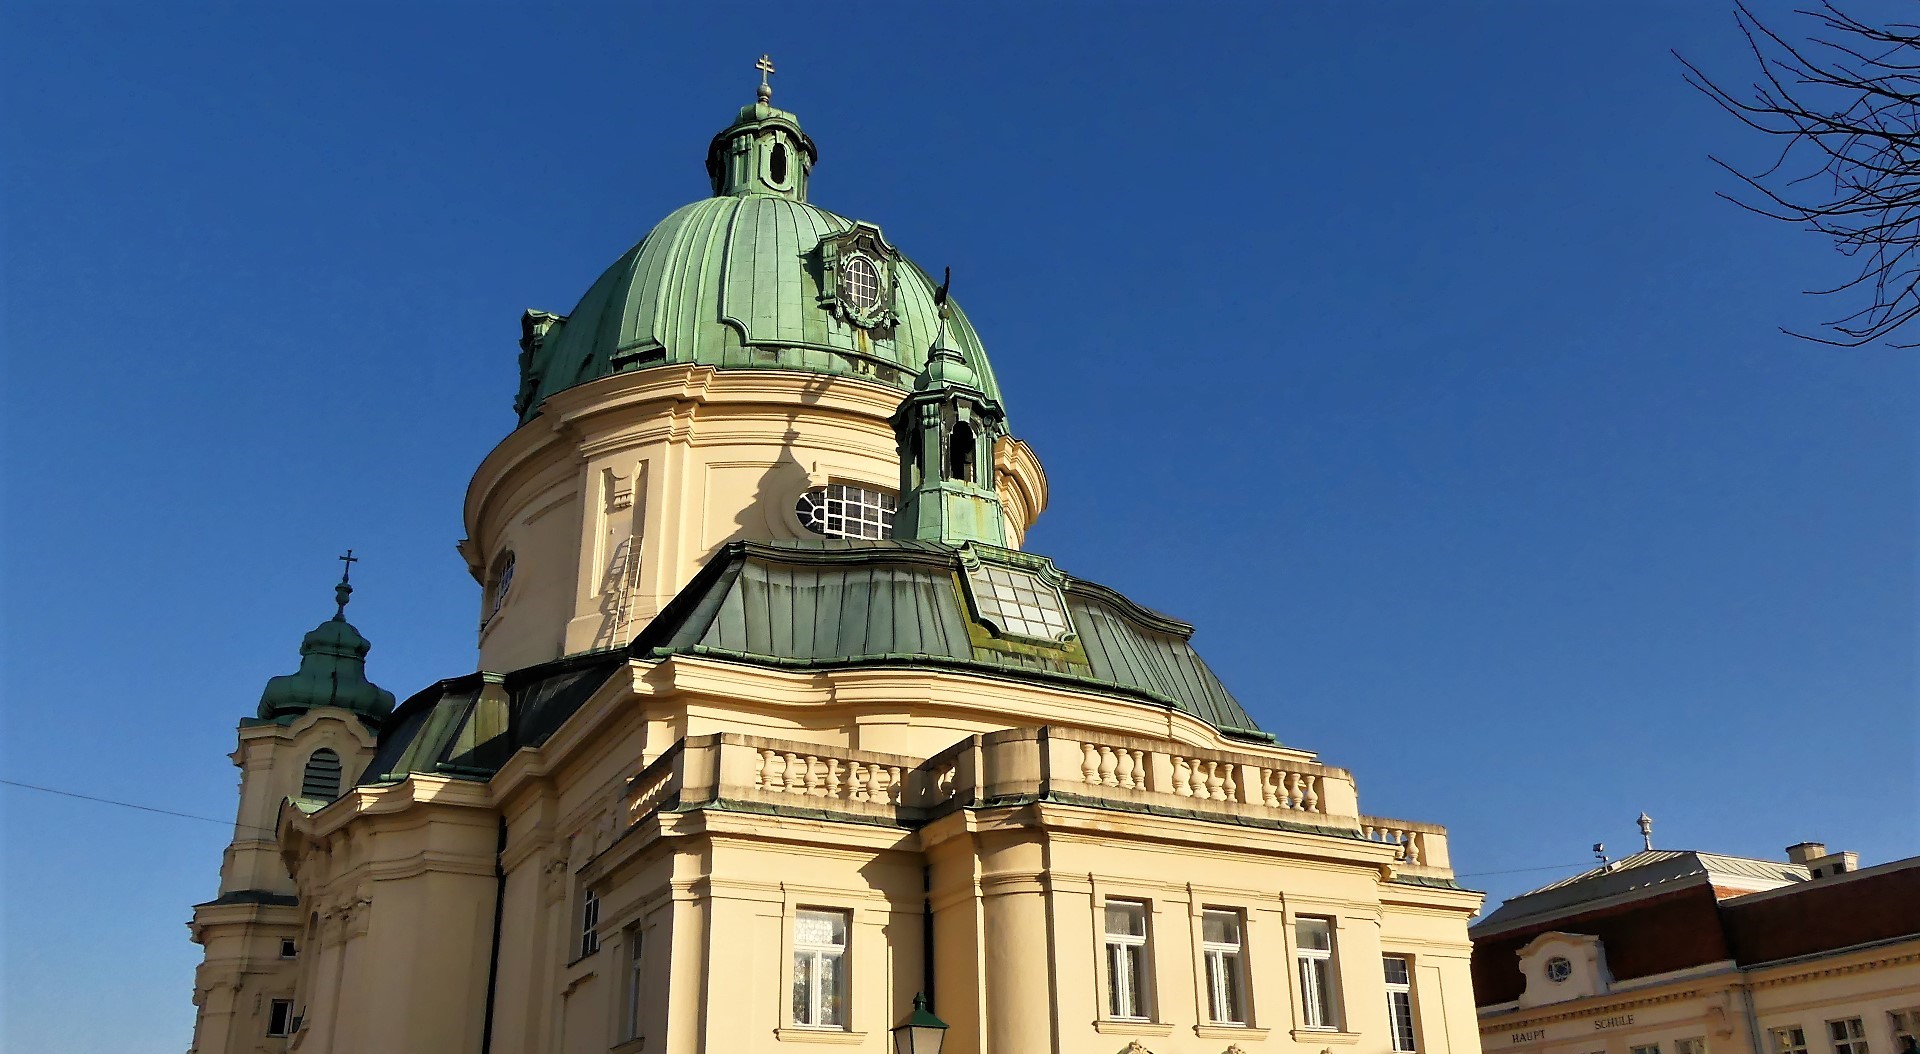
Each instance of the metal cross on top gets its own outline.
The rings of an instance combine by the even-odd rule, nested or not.
[[[769,54],[763,53],[754,67],[762,73],[762,79],[757,92],[759,99],[763,102],[771,98],[771,88],[768,77],[776,71]]]
[[[336,558],[343,561],[343,576],[342,581],[347,582],[350,576],[351,563],[358,562],[360,558],[353,556],[353,550],[349,549],[345,554]]]

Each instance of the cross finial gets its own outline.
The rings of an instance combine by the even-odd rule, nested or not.
[[[353,556],[353,552],[350,548],[345,554],[337,558],[343,561],[343,573],[341,581],[335,588],[337,608],[335,620],[344,620],[344,609],[348,602],[353,590],[349,583],[352,562],[358,562],[359,558]]]
[[[754,67],[762,73],[762,78],[756,94],[760,102],[766,102],[770,100],[772,91],[768,77],[776,71],[769,54],[763,53]]]

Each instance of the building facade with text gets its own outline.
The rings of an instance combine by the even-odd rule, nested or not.
[[[335,617],[307,636],[299,673],[275,680],[240,729],[241,807],[216,898],[195,907],[197,1053],[500,1054],[890,1050],[918,995],[945,1026],[945,1054],[1477,1051],[1466,924],[1481,898],[1454,882],[1443,827],[1364,815],[1353,774],[1260,729],[1189,645],[1192,628],[1022,548],[1049,491],[1038,457],[1015,436],[979,334],[959,306],[877,226],[808,203],[817,146],[764,89],[710,144],[710,196],[674,211],[606,271],[569,314],[528,311],[522,321],[517,427],[481,462],[468,491],[461,553],[480,588],[479,668],[398,701],[366,680],[367,641],[347,622],[344,580]]]

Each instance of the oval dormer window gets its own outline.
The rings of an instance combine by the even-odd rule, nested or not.
[[[848,257],[843,267],[843,275],[846,286],[845,294],[848,302],[855,310],[863,313],[871,311],[878,305],[880,298],[880,285],[878,269],[872,259],[863,254],[856,253]]]
[[[777,188],[785,188],[788,183],[788,155],[786,145],[777,141],[772,147],[769,155],[768,170],[769,182]]]
[[[872,539],[882,539],[890,535],[897,507],[897,496],[891,491],[833,482],[825,486],[811,488],[802,494],[796,504],[796,513],[802,525],[811,532],[828,537]]]

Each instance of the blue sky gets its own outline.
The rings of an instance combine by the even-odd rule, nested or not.
[[[215,818],[233,815],[232,730],[329,607],[341,549],[359,551],[353,619],[373,641],[372,677],[401,696],[473,666],[476,590],[453,551],[466,479],[510,427],[519,311],[568,309],[598,273],[672,208],[703,195],[706,140],[751,96],[757,55],[774,54],[776,96],[821,144],[813,200],[873,222],[930,270],[948,266],[1007,392],[1013,425],[1046,462],[1054,499],[1028,547],[1200,627],[1195,643],[1266,729],[1355,771],[1366,811],[1450,824],[1457,868],[1496,900],[1573,870],[1597,840],[1626,850],[1644,808],[1662,845],[1766,856],[1808,838],[1883,860],[1916,853],[1915,402],[1919,352],[1820,348],[1779,334],[1834,312],[1799,293],[1845,273],[1831,246],[1720,203],[1709,152],[1756,161],[1765,149],[1686,87],[1669,47],[1735,79],[1746,71],[1728,5],[1707,3],[1266,5],[1099,4],[658,9],[639,6],[9,4],[0,16],[5,295],[4,731],[0,776]],[[181,923],[215,891],[223,827],[2,787],[0,1034],[9,1050],[179,1052],[188,1042],[194,947]]]

